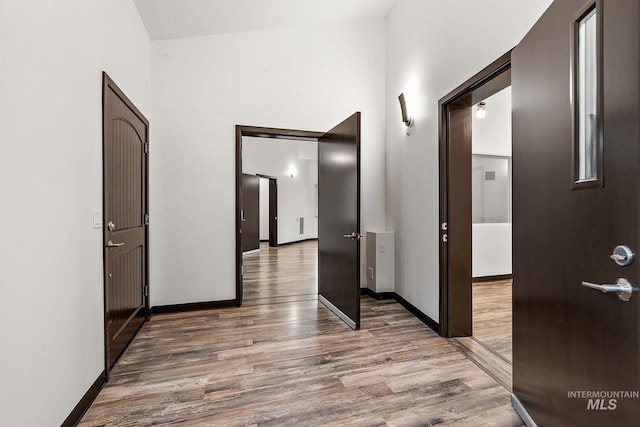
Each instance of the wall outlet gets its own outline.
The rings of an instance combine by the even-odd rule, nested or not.
[[[374,278],[374,269],[372,268],[368,268],[368,275],[369,279],[373,280]]]
[[[385,246],[384,242],[380,242],[379,245],[379,251],[380,253],[384,253],[385,251]]]

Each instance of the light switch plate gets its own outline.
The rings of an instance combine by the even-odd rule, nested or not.
[[[380,253],[384,253],[385,251],[385,246],[384,242],[380,242],[379,245],[379,251]]]
[[[94,209],[93,212],[93,227],[94,229],[98,229],[102,228],[103,224],[102,215],[102,211],[98,209]]]

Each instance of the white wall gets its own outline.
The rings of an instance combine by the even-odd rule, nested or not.
[[[53,426],[61,424],[104,368],[102,230],[92,228],[92,209],[102,209],[102,70],[106,71],[146,116],[151,120],[150,42],[133,2],[129,0],[63,0],[52,2],[25,0],[3,0],[0,4],[0,181],[0,320],[2,350],[0,354],[0,426]]]
[[[473,163],[481,163],[497,174],[494,181],[484,181],[484,169],[480,170],[479,180],[474,179],[473,193],[474,203],[474,219],[479,210],[489,220],[494,221],[498,217],[503,217],[504,223],[476,223],[475,218],[472,227],[472,277],[479,277],[512,274],[512,246],[511,205],[511,176],[504,158],[483,157],[480,161],[474,158]],[[486,104],[486,117],[479,120],[475,113],[475,106],[472,116],[472,153],[493,156],[511,156],[512,149],[511,116],[511,87],[508,87],[484,100]],[[475,194],[479,190],[484,190],[480,198]],[[484,205],[480,207],[475,203],[478,199]]]
[[[315,185],[317,185],[317,143],[313,142],[263,138],[243,137],[243,145],[242,152],[244,173],[269,175],[277,178],[278,190],[277,194],[278,202],[278,244],[288,243],[317,237],[318,224],[315,215]],[[292,166],[298,173],[292,178],[288,172]],[[300,218],[304,219],[304,233],[300,234]],[[266,234],[268,240],[268,215],[267,217]],[[266,205],[268,214],[268,198]],[[261,223],[261,236],[263,232]]]
[[[437,110],[438,100],[517,44],[552,0],[488,0],[481,2],[470,0],[456,0],[444,2],[428,2],[421,0],[398,0],[387,18],[387,62],[386,87],[387,135],[386,144],[387,172],[387,228],[396,232],[396,292],[433,319],[439,322],[439,228],[438,137]],[[401,120],[397,97],[401,92],[405,93],[409,111],[417,121],[409,137],[405,133],[405,127]]]
[[[484,224],[473,224],[472,229],[473,236],[472,241],[472,277],[480,277],[512,274],[512,223],[486,223]]]
[[[152,271],[152,305],[157,305],[231,299],[235,297],[235,162],[235,124],[326,131],[356,111],[362,111],[362,230],[385,225],[384,147],[385,21],[378,20],[325,27],[294,28],[152,42],[153,96],[154,123],[151,127],[151,208],[154,225],[151,229]],[[366,277],[363,258],[362,277]]]
[[[471,165],[472,171],[472,223],[505,223],[511,221],[511,165],[510,158],[484,155],[473,155]]]
[[[475,154],[483,154],[505,156],[511,156],[512,150],[511,101],[511,87],[509,86],[484,100],[486,115],[484,119],[478,119],[476,115],[476,106],[473,107],[472,122],[472,152]]]

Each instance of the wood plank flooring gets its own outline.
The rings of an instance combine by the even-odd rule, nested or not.
[[[474,283],[472,287],[473,315],[473,337],[456,338],[451,340],[454,346],[482,369],[488,373],[508,390],[512,391],[512,280],[503,280],[494,282]]]
[[[512,363],[512,280],[499,281],[483,283],[474,283],[472,287],[473,309],[473,336],[507,360]]]
[[[282,302],[305,300],[317,300],[317,241],[307,241],[295,244],[280,246],[276,248],[269,247],[268,243],[260,242],[260,252],[244,256],[244,300],[243,305],[251,305],[274,304]]]
[[[439,337],[393,300],[376,301],[368,297],[362,297],[362,329],[354,332],[317,300],[315,276],[315,242],[273,248],[245,258],[245,304],[241,307],[185,313],[156,315],[144,327],[112,371],[111,379],[82,420],[79,426],[340,426],[446,426],[522,426],[511,406],[508,391],[460,352],[451,342]]]

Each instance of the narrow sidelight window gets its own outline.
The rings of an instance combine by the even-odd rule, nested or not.
[[[574,22],[573,52],[573,70],[574,127],[573,131],[574,149],[574,187],[583,186],[593,187],[602,185],[602,141],[599,109],[600,95],[599,91],[600,67],[599,36],[598,19],[596,5],[594,5],[584,13]]]

